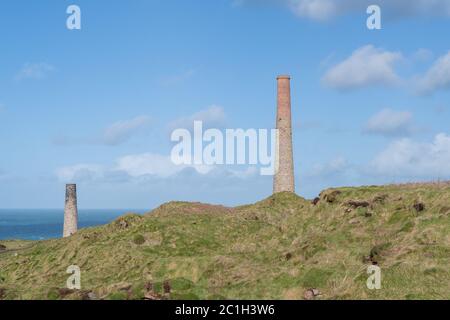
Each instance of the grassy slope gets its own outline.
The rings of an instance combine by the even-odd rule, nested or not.
[[[57,299],[61,297],[56,288],[63,288],[69,275],[65,273],[67,266],[77,264],[82,270],[82,289],[93,291],[98,298],[143,299],[145,283],[152,282],[154,292],[161,292],[165,280],[171,285],[171,298],[284,299],[300,299],[307,288],[319,288],[321,299],[450,299],[450,185],[429,185],[340,188],[340,195],[328,190],[322,193],[321,201],[316,205],[290,193],[278,194],[256,204],[229,209],[224,207],[178,202],[169,203],[144,216],[127,215],[108,225],[83,230],[71,238],[30,243],[2,242],[10,249],[16,246],[23,248],[0,254],[0,294],[9,299]],[[375,260],[382,269],[382,290],[368,290],[366,286],[366,267]],[[345,203],[349,200],[363,200],[371,204],[366,208],[355,208]],[[425,210],[418,213],[413,204],[425,203]],[[76,293],[65,298],[80,298]]]

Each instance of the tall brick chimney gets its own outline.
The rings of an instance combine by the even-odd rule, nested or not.
[[[78,228],[78,220],[77,199],[76,184],[67,184],[66,187],[65,203],[64,218],[64,224],[63,237],[69,237],[77,232]]]
[[[292,140],[291,113],[290,80],[290,76],[286,75],[281,75],[277,77],[278,92],[277,99],[277,112],[276,127],[278,130],[278,137],[276,147],[276,157],[277,171],[275,171],[273,193],[284,192],[295,192]]]

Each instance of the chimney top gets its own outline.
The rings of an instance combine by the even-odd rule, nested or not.
[[[284,79],[289,79],[290,81],[290,76],[288,75],[279,75],[277,78],[277,80]]]

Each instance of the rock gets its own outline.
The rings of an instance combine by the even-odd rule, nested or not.
[[[314,288],[312,289],[311,289],[315,297],[316,296],[317,296],[321,294],[319,290]]]
[[[120,283],[115,283],[110,285],[106,288],[108,292],[128,292],[131,290],[132,286],[132,284],[128,282],[118,282]]]
[[[315,298],[316,297],[320,295],[320,291],[319,290],[315,288],[311,288],[311,289],[306,290],[304,294],[304,299],[307,300],[314,300]]]
[[[153,292],[146,292],[144,296],[144,300],[163,300],[163,298],[159,295]]]
[[[78,296],[80,299],[85,301],[90,300],[98,300],[97,296],[91,291],[85,290],[78,292]]]
[[[313,205],[317,205],[319,203],[320,199],[321,198],[317,197],[313,199],[312,202]]]
[[[420,202],[416,202],[413,206],[413,207],[417,212],[421,212],[425,210],[425,206],[424,204]]]
[[[90,291],[87,295],[88,300],[98,300],[98,299],[95,293],[91,292]]]
[[[0,252],[3,251],[5,251],[7,249],[5,245],[0,244]]]
[[[119,290],[122,291],[129,291],[132,287],[132,285],[130,284],[123,284],[123,285],[118,287]]]
[[[127,221],[123,220],[119,221],[119,226],[122,228],[127,228],[129,226]]]

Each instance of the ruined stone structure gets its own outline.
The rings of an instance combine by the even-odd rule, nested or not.
[[[77,203],[77,199],[76,184],[67,184],[66,187],[65,205],[64,218],[64,224],[63,237],[68,237],[76,233],[78,229],[78,216]]]
[[[290,76],[282,75],[277,77],[278,92],[277,99],[277,110],[276,127],[278,130],[278,138],[276,144],[276,152],[275,157],[276,169],[274,180],[273,193],[284,192],[295,192],[294,177],[293,152],[292,143],[291,109],[290,82]]]

